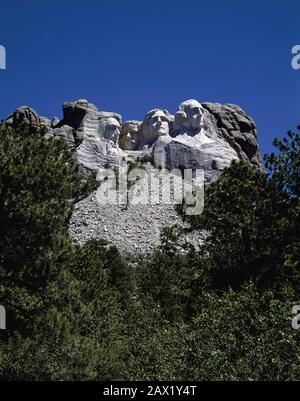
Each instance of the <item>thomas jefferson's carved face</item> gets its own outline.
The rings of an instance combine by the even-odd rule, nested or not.
[[[163,111],[158,110],[154,113],[150,119],[149,125],[149,129],[152,135],[155,136],[161,136],[168,135],[169,133],[169,120]]]

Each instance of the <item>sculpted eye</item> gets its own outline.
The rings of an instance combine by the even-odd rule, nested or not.
[[[201,114],[201,112],[200,108],[196,107],[194,108],[191,109],[191,110],[193,114]]]

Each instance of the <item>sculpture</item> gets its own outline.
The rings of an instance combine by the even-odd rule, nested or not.
[[[238,106],[230,104],[223,105],[216,103],[201,103],[194,99],[181,102],[174,118],[166,109],[154,109],[148,112],[142,122],[131,120],[123,124],[119,113],[99,111],[96,106],[84,99],[80,99],[76,101],[63,103],[63,116],[61,120],[56,119],[51,123],[49,119],[40,116],[32,109],[26,106],[19,108],[5,120],[5,125],[15,127],[25,123],[37,129],[44,127],[47,131],[47,137],[60,136],[67,140],[82,169],[95,171],[106,166],[118,166],[121,160],[133,161],[149,159],[153,164],[170,169],[200,168],[204,170],[204,177],[207,182],[211,181],[234,160],[242,159],[248,160],[256,166],[261,167],[255,123]]]
[[[167,110],[159,109],[153,109],[147,113],[143,121],[141,128],[141,143],[139,146],[140,149],[146,145],[151,146],[159,137],[163,136],[167,136],[170,134],[172,127],[172,123],[173,117]]]
[[[119,143],[118,142],[119,137],[121,128],[121,122],[122,124],[121,116],[116,113],[106,112],[98,112],[99,128],[98,127],[99,137],[103,138],[113,142],[115,144]]]
[[[189,130],[194,130],[194,132],[198,132],[201,130],[202,126],[204,110],[202,106],[198,101],[194,99],[190,99],[181,103],[179,106],[175,116],[175,129],[182,127],[186,128]]]
[[[174,132],[173,130],[172,135],[175,139],[184,143],[188,142],[190,145],[193,144],[193,146],[200,146],[207,143],[211,143],[214,141],[208,136],[204,127],[205,125],[205,116],[207,112],[203,107],[198,101],[194,99],[190,99],[181,103],[178,108],[175,117]],[[195,141],[192,141],[191,138],[185,138],[188,137],[194,137]]]
[[[140,131],[141,123],[138,121],[134,120],[130,120],[130,121],[125,122],[122,126],[118,142],[121,149],[126,150],[132,151],[137,150],[140,138]]]

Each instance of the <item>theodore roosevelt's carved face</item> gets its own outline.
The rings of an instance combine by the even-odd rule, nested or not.
[[[122,126],[119,138],[119,145],[121,149],[126,150],[136,150],[138,146],[139,138],[139,132],[141,123],[138,121],[132,120],[124,123]]]

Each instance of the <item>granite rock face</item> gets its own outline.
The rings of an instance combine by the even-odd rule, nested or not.
[[[63,119],[41,117],[31,108],[26,106],[20,107],[5,120],[6,125],[14,127],[24,123],[37,129],[45,128],[47,137],[61,137],[65,139],[74,153],[84,177],[92,171],[104,171],[108,167],[120,168],[123,162],[143,162],[143,167],[150,174],[163,173],[169,170],[200,169],[204,172],[204,180],[208,183],[214,180],[234,160],[247,160],[259,168],[261,164],[255,123],[239,106],[230,104],[201,103],[193,99],[182,102],[174,115],[164,109],[154,109],[148,112],[143,121],[130,120],[122,123],[122,117],[117,113],[98,110],[96,106],[83,99],[63,104]],[[174,209],[174,205],[166,202],[122,205],[117,203],[105,204],[100,203],[95,193],[77,203],[70,224],[70,231],[75,242],[83,243],[92,238],[102,238],[117,246],[125,256],[127,253],[144,255],[160,243],[160,232],[163,227],[178,224],[184,228],[184,224]],[[205,232],[185,235],[184,241],[198,248],[205,240]],[[180,193],[182,187],[178,185],[172,189]],[[156,198],[160,196],[157,191]]]
[[[117,113],[98,111],[97,107],[84,99],[72,102],[67,102],[63,104],[63,119],[60,121],[56,116],[51,120],[45,117],[39,117],[35,110],[26,106],[20,107],[11,115],[6,119],[5,123],[9,126],[15,127],[23,123],[31,126],[37,129],[44,128],[47,130],[47,137],[63,137],[69,144],[83,170],[92,171],[97,171],[98,169],[108,165],[117,166],[123,153],[118,144],[118,140],[120,133],[122,122],[121,116]]]
[[[175,116],[165,109],[154,109],[148,112],[142,122],[133,120],[122,123],[122,117],[117,113],[98,110],[96,106],[84,99],[75,101],[63,103],[63,117],[61,121],[56,117],[51,120],[45,117],[39,117],[36,111],[26,106],[20,107],[5,121],[7,125],[16,126],[21,123],[25,123],[36,128],[46,128],[47,136],[64,137],[69,144],[82,168],[92,172],[108,166],[119,166],[121,159],[130,161],[143,157],[149,158],[153,165],[169,169],[199,168],[204,170],[205,180],[209,182],[218,176],[223,169],[231,164],[232,160],[248,160],[259,167],[261,165],[255,123],[239,106],[230,104],[223,105],[216,103],[201,103],[194,99],[182,102],[177,109]]]
[[[14,127],[16,127],[22,124],[26,124],[31,126],[31,127],[39,129],[42,125],[41,120],[35,110],[27,106],[21,106],[12,113],[5,121],[6,125]]]
[[[262,165],[259,153],[259,149],[257,139],[257,133],[254,121],[248,116],[245,113],[239,106],[232,104],[227,104],[223,105],[216,103],[203,103],[203,107],[209,111],[211,115],[213,115],[217,123],[218,133],[237,153],[240,159],[248,160],[258,166]]]
[[[155,144],[158,139],[162,137],[170,137],[172,130],[172,125],[174,118],[167,110],[163,109],[153,109],[147,113],[141,125],[140,135],[138,143],[138,149],[148,148]]]
[[[55,128],[49,129],[47,135],[49,137],[53,136],[54,137],[61,137],[65,139],[69,145],[72,150],[76,149],[75,148],[75,144],[74,131],[72,127],[67,125],[63,125],[63,126]]]
[[[119,138],[118,143],[121,149],[130,151],[134,151],[138,149],[139,144],[140,140],[139,141],[140,136],[139,134],[141,127],[141,122],[135,120],[131,120],[126,122],[122,125],[122,126]]]
[[[154,145],[151,155],[151,159],[155,165],[160,165],[171,170],[176,168],[183,169],[191,168],[204,170],[204,177],[206,182],[213,180],[224,168],[229,166],[233,160],[238,160],[239,158],[237,153],[223,137],[219,135],[216,123],[213,116],[205,110],[198,101],[191,99],[180,104],[175,116],[173,127],[170,135],[160,136]]]

